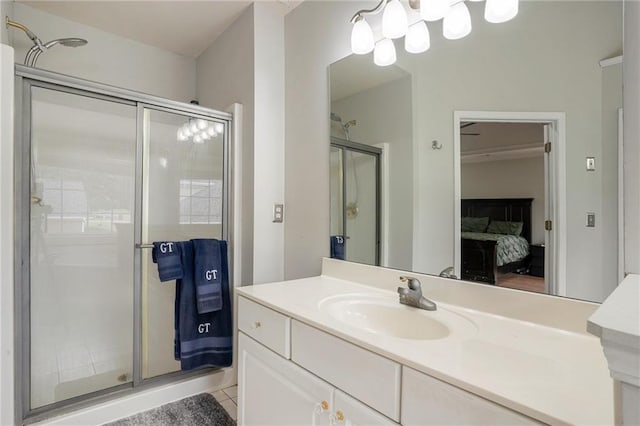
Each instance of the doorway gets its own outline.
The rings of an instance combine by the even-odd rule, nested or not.
[[[460,111],[454,114],[454,141],[456,233],[455,257],[456,270],[463,278],[518,289],[558,295],[564,295],[564,273],[563,262],[566,234],[564,222],[564,171],[558,166],[564,162],[564,113],[513,113]]]
[[[16,407],[18,418],[32,421],[145,386],[168,383],[186,376],[174,356],[174,282],[161,283],[151,257],[151,241],[184,241],[194,238],[229,239],[229,138],[232,115],[43,71],[16,66],[16,111],[20,112],[16,128],[17,179],[15,288],[17,333],[16,358]]]

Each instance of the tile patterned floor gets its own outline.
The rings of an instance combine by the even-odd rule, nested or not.
[[[233,386],[211,393],[214,397],[220,404],[226,410],[233,420],[237,420],[237,386]]]

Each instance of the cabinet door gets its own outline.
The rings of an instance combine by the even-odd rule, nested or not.
[[[540,425],[536,421],[492,402],[407,367],[403,367],[402,380],[402,396],[401,409],[402,415],[401,424],[406,425],[507,425]]]
[[[335,426],[366,426],[371,425],[394,426],[398,426],[398,424],[370,407],[355,399],[341,391],[336,389],[334,392],[334,400],[331,406],[331,410]]]
[[[329,425],[330,403],[333,389],[330,385],[283,358],[242,333],[239,333],[238,419],[238,425]]]

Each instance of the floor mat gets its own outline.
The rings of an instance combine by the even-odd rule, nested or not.
[[[164,405],[157,408],[130,416],[105,425],[106,426],[141,426],[145,425],[162,426],[235,426],[236,422],[232,419],[226,411],[215,399],[211,394],[205,393],[197,395]]]

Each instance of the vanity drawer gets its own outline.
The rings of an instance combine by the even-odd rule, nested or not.
[[[403,366],[402,377],[402,425],[541,425],[535,420],[510,410],[502,406],[412,369]]]
[[[373,408],[395,421],[399,421],[400,407],[400,386],[401,368],[399,364],[319,330],[292,319],[292,344],[291,359],[296,363]]]
[[[287,359],[290,359],[290,319],[279,313],[243,297],[239,297],[238,304],[238,328],[242,331],[262,344]]]

